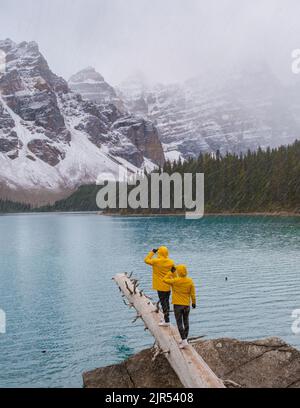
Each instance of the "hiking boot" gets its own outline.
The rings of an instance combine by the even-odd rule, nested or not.
[[[183,349],[189,346],[189,345],[187,340],[183,340],[181,344],[180,343],[180,348]]]

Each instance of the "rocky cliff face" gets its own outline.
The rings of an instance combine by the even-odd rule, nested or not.
[[[299,93],[292,99],[292,90],[285,88],[265,64],[254,64],[241,71],[214,77],[210,79],[208,74],[206,83],[203,78],[194,78],[182,84],[149,86],[145,83],[131,80],[124,83],[118,88],[118,93],[123,100],[127,110],[137,115],[147,117],[155,123],[158,127],[167,157],[175,160],[180,154],[185,158],[189,156],[197,157],[200,152],[215,152],[219,150],[224,154],[228,151],[237,153],[255,149],[259,147],[276,146],[291,142],[300,137],[299,108]]]
[[[114,104],[120,111],[124,110],[123,102],[117,95],[115,89],[104,80],[103,76],[99,73],[92,67],[88,67],[80,71],[76,74],[70,78],[68,83],[71,90],[76,93],[81,94],[84,99],[89,100],[101,104]]]
[[[132,173],[143,167],[164,164],[164,155],[156,128],[149,120],[122,113],[112,102],[114,94],[95,73],[95,81],[102,84],[96,93],[101,95],[97,101],[90,101],[71,91],[66,81],[53,73],[35,42],[17,44],[10,40],[0,41],[0,49],[5,55],[5,65],[0,74],[0,184],[5,188],[1,190],[38,189],[61,190],[74,188],[81,184],[95,182],[100,173],[109,172],[118,175],[120,165]],[[106,95],[111,92],[109,99]]]
[[[300,352],[277,338],[269,338],[267,339],[248,342],[229,339],[223,339],[200,341],[194,343],[195,348],[218,377],[222,379],[228,388],[236,387],[249,388],[300,388]],[[144,351],[117,365],[98,369],[87,373],[83,375],[84,386],[88,388],[182,388],[180,381],[164,356],[160,355],[153,360],[155,350],[150,349]]]
[[[86,70],[74,76],[70,84],[87,99],[98,100],[100,94],[101,86],[110,90],[105,93],[107,101],[113,102],[117,100],[118,105],[124,110],[140,117],[147,118],[157,126],[163,145],[166,157],[172,160],[180,158],[196,157],[202,152],[214,152],[218,150],[222,153],[231,152],[239,153],[259,148],[273,147],[289,143],[300,137],[300,129],[299,110],[300,102],[298,90],[283,86],[266,64],[254,63],[239,71],[207,75],[206,81],[201,77],[192,79],[180,84],[167,85],[161,84],[151,85],[140,75],[131,78],[115,89],[105,83],[102,77],[93,70]]]

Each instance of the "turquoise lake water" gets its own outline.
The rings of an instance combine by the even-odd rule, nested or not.
[[[13,215],[0,217],[0,308],[6,312],[7,332],[0,335],[0,387],[82,387],[82,371],[119,362],[130,355],[153,344],[153,338],[143,330],[141,323],[130,324],[135,314],[124,306],[117,288],[111,279],[118,272],[134,272],[147,292],[151,293],[151,269],[142,261],[149,250],[160,245],[167,245],[174,260],[178,263],[186,263],[197,287],[199,308],[191,313],[191,336],[205,335],[209,338],[230,337],[249,340],[277,335],[300,349],[300,337],[292,333],[292,311],[300,308],[300,217],[209,217],[202,220],[193,221],[178,217],[158,218],[113,218],[87,214],[42,214],[38,215]]]

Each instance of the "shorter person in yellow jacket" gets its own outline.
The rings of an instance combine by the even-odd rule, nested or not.
[[[187,269],[185,265],[178,265],[176,268],[176,274],[173,272],[171,272],[162,280],[167,284],[171,286],[172,290],[172,302],[174,306],[175,317],[182,341],[180,343],[180,348],[184,348],[188,345],[189,323],[189,318],[191,302],[193,308],[196,309],[196,294],[195,287],[194,283],[192,279],[188,277]]]
[[[169,253],[168,248],[163,246],[158,249],[154,249],[149,253],[145,259],[145,263],[153,267],[153,272],[152,278],[153,286],[153,290],[156,290],[163,310],[164,316],[164,321],[160,322],[160,326],[170,326],[170,320],[169,316],[170,310],[170,300],[171,290],[170,286],[163,281],[163,280],[171,270],[175,266],[174,261],[169,258]]]

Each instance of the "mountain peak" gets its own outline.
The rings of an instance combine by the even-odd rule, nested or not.
[[[121,100],[118,96],[114,88],[109,84],[105,80],[103,76],[99,73],[92,67],[88,67],[83,69],[74,75],[69,79],[69,86],[72,91],[81,95],[84,99],[101,104],[107,105],[113,103],[119,110],[123,111],[124,109],[123,104]]]
[[[90,83],[100,83],[105,82],[104,78],[101,74],[97,72],[95,68],[91,67],[86,67],[70,77],[69,82],[71,84]]]
[[[9,38],[8,38],[4,40],[0,40],[0,49],[4,50],[2,51],[8,52],[16,48],[19,49],[31,50],[32,51],[39,52],[39,47],[36,41],[28,41],[30,42],[25,41],[18,43],[15,42]]]
[[[25,48],[25,49],[37,52],[39,52],[39,46],[36,41],[32,41],[28,42],[24,41],[17,45],[19,49],[20,48]]]

